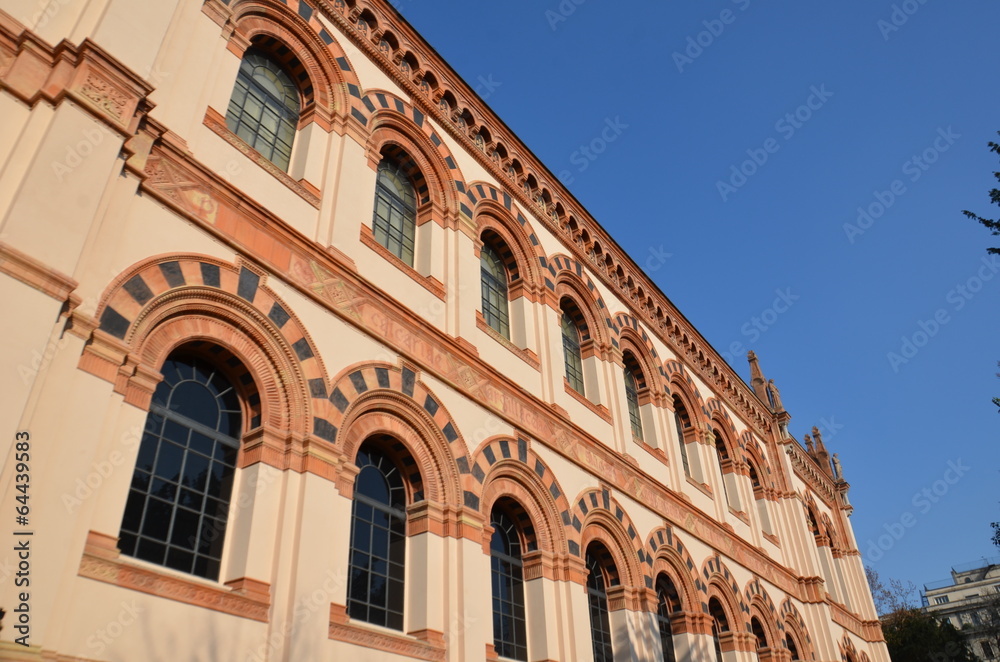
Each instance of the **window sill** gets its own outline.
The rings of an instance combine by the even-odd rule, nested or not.
[[[536,370],[540,370],[540,362],[537,355],[530,350],[517,347],[513,342],[503,336],[486,323],[481,311],[477,310],[476,315],[477,328],[490,336],[526,363]]]
[[[320,208],[321,198],[321,192],[305,180],[295,180],[263,156],[242,139],[227,128],[224,116],[209,106],[203,124],[270,174],[316,209]]]
[[[443,633],[427,630],[416,633],[405,634],[365,623],[352,623],[346,613],[346,606],[331,603],[328,639],[360,646],[405,657],[433,662],[443,662],[446,657],[446,648]]]
[[[362,225],[360,238],[361,243],[377,253],[400,270],[415,282],[420,285],[440,300],[445,301],[445,289],[443,284],[432,276],[424,276],[391,252],[375,239],[371,229],[368,225]]]
[[[236,580],[231,587],[193,576],[189,576],[137,560],[122,558],[117,547],[117,538],[90,531],[78,572],[79,576],[141,592],[154,596],[208,609],[264,623],[269,622],[270,590],[269,585],[251,580]]]
[[[612,417],[607,407],[592,402],[585,396],[581,394],[571,387],[567,379],[564,376],[564,389],[566,393],[585,406],[594,413],[608,423],[612,423]]]

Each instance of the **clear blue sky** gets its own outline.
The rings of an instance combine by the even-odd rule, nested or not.
[[[986,197],[1000,163],[985,147],[1000,128],[1000,51],[996,39],[1000,4],[986,0],[895,2],[864,0],[765,3],[761,0],[626,3],[592,0],[480,2],[397,0],[399,10],[556,175],[564,175],[571,191],[638,264],[646,264],[652,248],[672,255],[649,275],[721,353],[739,345],[734,367],[746,379],[745,349],[752,348],[781,390],[796,438],[826,421],[828,448],[840,455],[856,509],[852,521],[862,552],[879,573],[920,584],[948,576],[949,567],[994,554],[989,523],[1000,518],[1000,417],[989,399],[1000,394],[996,363],[1000,358],[1000,260],[987,267],[985,248],[1000,241],[959,212],[969,208],[994,219],[1000,212]],[[597,138],[610,120],[621,134],[592,160],[579,149]],[[754,154],[763,165],[745,164],[746,180],[732,173]],[[873,548],[888,526],[901,536]],[[794,303],[772,311],[779,289]],[[859,206],[872,213],[859,223]]]

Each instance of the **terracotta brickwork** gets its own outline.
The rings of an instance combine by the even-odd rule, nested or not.
[[[677,591],[669,629],[691,659],[712,659],[716,600],[728,622],[718,640],[728,662],[791,661],[790,639],[802,660],[889,662],[851,535],[846,480],[834,474],[817,431],[804,448],[787,433],[789,414],[767,388],[753,356],[753,388],[739,377],[568,192],[385,0],[179,0],[159,6],[113,2],[106,16],[66,5],[50,26],[27,26],[0,10],[0,93],[18,149],[0,153],[0,189],[9,192],[0,246],[0,287],[24,320],[5,343],[14,375],[9,418],[37,439],[34,461],[46,474],[38,484],[36,577],[48,583],[31,595],[36,624],[29,647],[0,641],[0,657],[66,660],[159,659],[408,659],[453,662],[499,658],[491,594],[497,511],[513,520],[524,591],[529,660],[590,660],[587,554],[594,553],[605,577],[616,659],[662,659],[656,621],[661,577]],[[218,576],[197,575],[128,556],[124,520],[147,456],[165,364],[179,349],[208,364],[231,383],[243,425],[233,438],[233,470],[222,479],[185,477],[183,500],[198,489],[233,491],[215,546],[222,551]],[[404,533],[391,552],[405,561],[402,628],[388,628],[354,610],[378,591],[360,589],[358,509],[371,504],[364,459],[374,448],[402,489],[391,509]],[[279,167],[226,117],[240,61],[251,48],[274,61],[300,93],[290,166]],[[396,162],[414,192],[415,266],[397,258],[373,223],[376,172],[383,158]],[[480,303],[480,255],[488,242],[507,270],[511,338],[487,326]],[[568,387],[558,322],[565,303],[579,330],[587,393]],[[96,192],[97,204],[60,226],[43,205],[48,195],[79,201]],[[646,440],[631,436],[624,367],[633,371]],[[10,466],[0,473],[0,496],[11,501],[17,488]],[[678,399],[690,419],[679,440],[672,413]],[[130,46],[107,35],[134,25]],[[77,151],[78,167],[49,160]],[[0,607],[18,597],[3,586]],[[53,39],[64,24],[82,26]],[[681,442],[692,474],[682,471]],[[716,433],[726,450],[719,463]]]

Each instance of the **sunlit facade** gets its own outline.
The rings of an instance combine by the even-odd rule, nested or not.
[[[888,661],[849,519],[848,487],[815,429],[803,446],[789,435],[789,415],[752,354],[747,385],[604,230],[399,14],[384,0],[192,0],[26,3],[0,0],[0,300],[5,301],[0,493],[3,505],[0,659],[88,661],[139,660],[716,661]]]

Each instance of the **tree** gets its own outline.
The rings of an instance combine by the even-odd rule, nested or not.
[[[962,213],[967,217],[977,221],[991,231],[991,235],[1000,236],[1000,220],[993,220],[982,217],[965,209]],[[989,196],[992,204],[1000,205],[1000,189],[994,188],[989,191]],[[990,141],[988,144],[989,150],[1000,155],[1000,144]],[[991,254],[1000,254],[1000,247],[991,247],[986,250]],[[992,173],[999,183],[1000,181],[1000,171]],[[1000,130],[997,134],[1000,135]]]
[[[883,633],[891,659],[900,661],[921,660],[947,660],[951,662],[976,662],[976,658],[969,649],[962,634],[949,622],[942,622],[914,605],[913,598],[916,588],[911,581],[905,584],[899,580],[890,578],[886,584],[875,569],[865,566],[866,575],[881,621]]]

